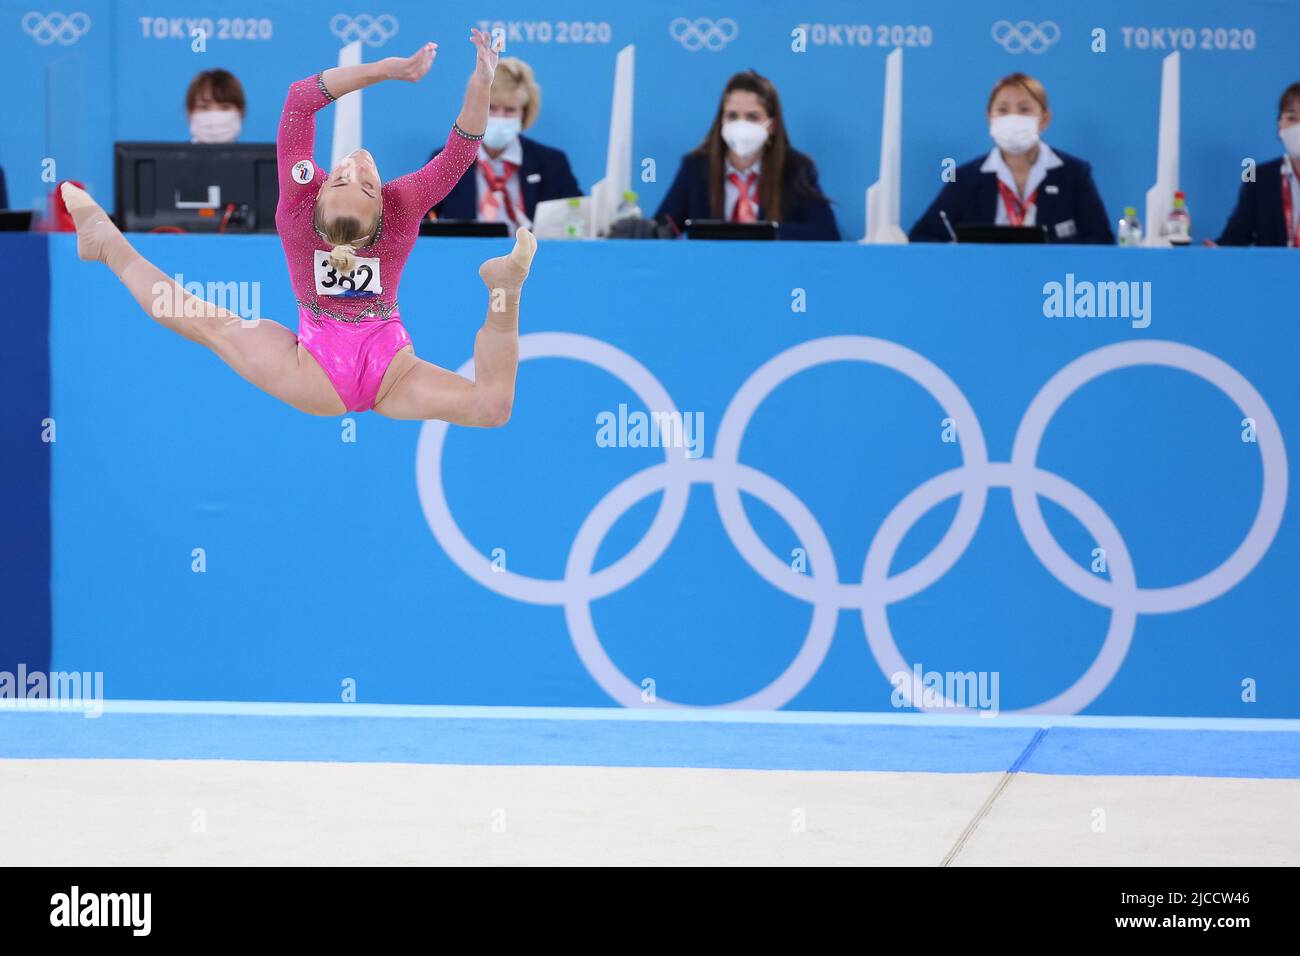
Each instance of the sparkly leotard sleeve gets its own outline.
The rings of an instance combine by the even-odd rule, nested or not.
[[[369,245],[356,249],[357,259],[379,259],[382,292],[352,295],[317,295],[314,257],[331,247],[317,234],[313,220],[316,198],[328,174],[313,162],[316,112],[336,99],[325,86],[321,73],[292,83],[285,102],[277,136],[279,199],[275,217],[297,303],[318,315],[323,314],[352,322],[373,318],[386,319],[397,309],[397,295],[401,273],[418,235],[419,222],[430,208],[441,201],[476,159],[480,137],[470,137],[453,126],[443,150],[421,169],[382,185],[382,209],[377,237]]]

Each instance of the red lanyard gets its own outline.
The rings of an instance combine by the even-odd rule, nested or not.
[[[1287,246],[1292,247],[1300,246],[1300,235],[1293,217],[1293,200],[1289,178],[1284,174],[1281,178],[1282,199],[1284,220],[1287,238]]]
[[[999,178],[998,186],[1009,223],[1013,226],[1023,226],[1026,211],[1036,203],[1036,189],[1022,202]]]
[[[503,160],[503,176],[497,177],[494,172],[491,164],[480,159],[477,164],[485,179],[488,192],[501,195],[508,218],[513,223],[519,224],[507,184],[518,168],[513,164]]]

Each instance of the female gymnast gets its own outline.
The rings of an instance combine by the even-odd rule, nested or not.
[[[442,419],[454,424],[490,427],[504,425],[512,409],[518,360],[518,313],[521,291],[537,246],[532,233],[519,228],[512,253],[486,261],[478,271],[491,293],[486,319],[474,342],[474,381],[417,358],[399,315],[397,295],[401,274],[426,211],[439,202],[474,161],[486,126],[491,86],[498,57],[487,34],[473,29],[476,60],[460,113],[440,154],[418,171],[383,184],[371,154],[359,148],[327,174],[312,162],[315,112],[347,93],[386,80],[418,81],[430,70],[437,44],[427,43],[409,58],[393,57],[371,64],[332,68],[290,86],[277,135],[280,196],[275,217],[299,310],[298,334],[273,321],[240,322],[240,317],[187,293],[134,249],[90,195],[66,182],[60,190],[77,227],[79,258],[105,262],[147,312],[168,328],[211,349],[245,379],[303,412],[325,416],[372,409],[394,419]]]

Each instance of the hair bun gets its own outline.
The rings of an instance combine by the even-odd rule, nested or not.
[[[352,273],[356,266],[355,250],[353,245],[345,243],[336,245],[331,249],[329,258],[330,264],[338,273]]]

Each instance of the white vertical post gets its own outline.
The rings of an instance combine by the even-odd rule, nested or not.
[[[1170,244],[1163,234],[1163,228],[1173,205],[1173,194],[1178,189],[1179,177],[1180,95],[1180,53],[1175,51],[1163,59],[1161,85],[1156,182],[1146,193],[1145,223],[1146,237],[1144,244],[1150,246],[1166,246]]]
[[[334,121],[331,164],[331,169],[337,166],[343,157],[362,146],[362,91],[358,90],[340,98],[334,105]],[[361,61],[362,42],[358,40],[344,46],[339,52],[338,63],[339,67],[360,65]]]
[[[592,235],[608,234],[610,224],[623,197],[631,184],[634,73],[635,65],[635,46],[629,45],[618,52],[616,63],[605,175],[592,189]]]
[[[908,239],[900,224],[901,154],[901,136],[902,48],[897,48],[886,57],[879,175],[879,179],[866,190],[866,232],[862,243],[907,243]]]

